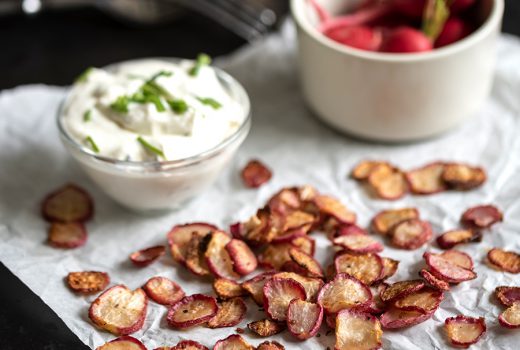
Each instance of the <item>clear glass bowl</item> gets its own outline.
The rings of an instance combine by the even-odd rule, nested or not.
[[[217,68],[213,67],[221,84],[228,92],[242,107],[244,115],[242,124],[235,132],[216,146],[202,153],[183,159],[168,161],[124,161],[97,155],[88,148],[75,141],[67,132],[63,124],[62,110],[67,100],[66,97],[58,111],[57,121],[60,137],[66,149],[80,165],[90,178],[110,197],[122,205],[130,209],[141,212],[160,212],[177,209],[191,199],[205,191],[208,187],[212,185],[222,170],[230,161],[248,134],[251,126],[251,113],[249,97],[243,87],[235,79],[225,72]],[[176,63],[177,59],[162,59]],[[117,66],[113,64],[106,69]]]

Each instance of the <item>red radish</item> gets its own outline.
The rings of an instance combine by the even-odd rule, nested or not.
[[[331,16],[318,2],[317,0],[310,0],[310,2],[312,6],[316,12],[321,22],[325,22],[329,20],[330,20]]]
[[[423,15],[425,4],[426,6],[426,0],[393,0],[392,2],[394,9],[400,13],[413,18],[421,19]]]
[[[431,51],[433,47],[432,42],[421,32],[413,28],[403,26],[391,31],[383,41],[380,50],[384,52],[395,53],[413,53],[418,52]]]
[[[452,13],[458,13],[468,9],[470,7],[475,3],[475,0],[453,0],[452,5],[451,3],[450,9]]]
[[[358,11],[341,16],[329,19],[321,24],[321,31],[326,32],[333,29],[346,27],[367,25],[369,23],[377,20],[386,16],[391,13],[392,9],[389,5],[384,5],[379,4],[368,8],[358,10]]]
[[[437,39],[435,43],[435,47],[442,47],[453,43],[462,39],[471,33],[472,29],[470,25],[459,18],[449,18],[446,22],[442,31]]]
[[[345,45],[363,50],[373,51],[377,51],[381,43],[382,39],[381,32],[366,26],[345,26],[343,27],[337,27],[324,32],[324,34],[333,40]]]

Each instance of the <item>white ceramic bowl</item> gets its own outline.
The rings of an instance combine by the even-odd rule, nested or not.
[[[291,10],[297,26],[299,53],[300,77],[304,96],[310,108],[327,123],[343,132],[367,139],[391,142],[411,141],[434,136],[453,128],[474,114],[486,99],[492,84],[497,41],[504,9],[504,0],[479,0],[478,16],[483,24],[474,32],[457,43],[425,53],[409,54],[394,54],[364,51],[342,45],[322,35],[316,28],[318,21],[316,14],[307,0],[291,0]],[[358,2],[351,0],[317,0],[332,13],[339,13]]]

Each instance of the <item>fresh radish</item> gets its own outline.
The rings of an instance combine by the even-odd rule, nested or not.
[[[472,29],[470,25],[464,21],[459,18],[450,18],[446,22],[442,31],[437,39],[435,43],[435,47],[442,47],[453,43],[462,39],[471,33]]]
[[[363,50],[373,51],[377,51],[381,44],[382,38],[380,30],[373,29],[367,26],[346,26],[336,28],[324,33],[327,36],[333,40],[345,45]]]
[[[450,7],[452,13],[459,13],[466,10],[473,5],[474,5],[475,1],[476,0],[453,0],[453,1]]]
[[[423,15],[425,4],[426,6],[426,0],[393,0],[391,2],[393,6],[396,11],[410,17],[421,19]]]
[[[381,51],[391,53],[411,53],[429,51],[433,48],[432,42],[421,32],[413,28],[402,26],[388,33],[381,46]]]
[[[329,19],[323,22],[322,22],[320,30],[323,32],[327,32],[334,29],[349,26],[355,26],[366,25],[370,23],[386,16],[392,12],[392,6],[385,4],[380,5],[375,5],[368,8],[364,8],[352,13],[345,15]]]

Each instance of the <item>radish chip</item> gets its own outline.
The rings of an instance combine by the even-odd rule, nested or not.
[[[419,273],[421,277],[423,277],[427,283],[436,288],[443,291],[448,291],[450,288],[449,283],[445,281],[434,276],[432,273],[425,269],[422,269]]]
[[[469,270],[473,270],[473,266],[474,266],[472,258],[467,254],[461,251],[457,250],[448,250],[440,254],[441,257],[450,262],[456,265]]]
[[[259,346],[255,349],[258,350],[285,350],[285,347],[281,344],[275,341],[267,341],[257,345]]]
[[[154,262],[158,259],[165,254],[165,246],[155,246],[141,250],[135,252],[130,255],[130,259],[135,266],[143,267],[149,265]]]
[[[319,263],[312,257],[306,254],[297,248],[289,248],[289,254],[293,262],[294,262],[299,266],[303,268],[307,273],[306,275],[309,277],[316,277],[320,278],[323,277],[323,272],[321,267]]]
[[[216,278],[213,283],[213,288],[215,292],[219,298],[225,300],[233,298],[247,295],[247,291],[236,281],[224,278]]]
[[[336,317],[336,324],[335,329],[336,339],[335,350],[371,350],[380,349],[382,345],[382,337],[383,333],[379,320],[375,317],[366,313],[349,310],[341,310]]]
[[[520,302],[520,287],[519,287],[500,286],[495,288],[495,294],[499,301],[505,306],[510,306],[517,302]]]
[[[443,233],[441,236],[437,237],[437,242],[440,248],[445,249],[450,249],[457,245],[471,242],[480,241],[482,237],[481,233],[479,231],[468,229],[457,229],[459,230],[454,230]]]
[[[404,297],[397,299],[394,304],[394,307],[401,310],[412,311],[417,311],[421,313],[426,314],[432,313],[438,308],[440,304],[443,299],[443,292],[433,288],[425,287],[418,291],[413,292]]]
[[[273,275],[273,278],[282,279],[291,279],[301,284],[305,291],[307,301],[315,301],[320,290],[324,284],[323,280],[319,278],[315,278],[303,276],[296,273],[288,272],[280,272]]]
[[[71,249],[83,246],[86,242],[88,237],[86,227],[82,223],[78,222],[69,222],[67,223],[53,222],[50,227],[48,233],[48,241],[51,246],[58,248]]]
[[[368,182],[372,187],[379,198],[390,200],[396,200],[402,197],[408,190],[406,179],[403,173],[398,169],[386,164],[381,164],[374,168],[371,172],[368,178]]]
[[[214,297],[208,296],[201,294],[193,294],[193,295],[185,297],[170,307],[167,314],[167,321],[170,326],[177,329],[183,329],[188,328],[205,323],[215,316],[218,310],[217,302]]]
[[[366,310],[366,312],[367,312],[374,315],[380,315],[386,310],[387,306],[382,300],[380,296],[387,287],[388,289],[389,285],[385,282],[381,283],[376,286],[371,286],[370,288],[372,296],[372,301],[370,305]]]
[[[510,272],[508,273],[516,274],[520,273],[520,255],[514,252],[508,251],[503,250],[498,248],[493,248],[488,252],[487,257],[488,260],[493,267],[501,271]]]
[[[143,287],[143,289],[146,293],[148,297],[157,303],[163,305],[171,305],[176,303],[182,299],[186,295],[182,289],[178,284],[167,278],[158,276],[149,279]]]
[[[416,325],[421,323],[427,320],[431,317],[433,313],[427,313],[425,314],[418,311],[410,311],[400,310],[395,308],[391,308],[381,315],[380,320],[382,327],[388,329],[395,329],[408,327]]]
[[[295,246],[290,243],[273,243],[268,245],[266,249],[258,256],[259,265],[267,269],[271,269],[280,270],[285,263],[292,260],[290,255],[289,250]]]
[[[420,248],[431,239],[432,235],[431,225],[427,222],[416,219],[410,219],[401,222],[393,227],[391,231],[391,239],[393,246],[403,249],[412,250]]]
[[[233,262],[228,252],[225,247],[232,239],[229,235],[221,231],[216,231],[211,233],[211,235],[205,254],[206,262],[210,270],[216,277],[221,278],[237,279],[240,276],[233,270]]]
[[[500,314],[498,319],[501,326],[512,329],[520,328],[520,302],[517,301],[512,305],[507,308],[502,314]]]
[[[400,281],[390,285],[380,294],[381,300],[386,303],[392,302],[398,299],[404,298],[405,297],[424,288],[424,282],[420,280],[409,280],[407,281]]]
[[[98,292],[103,290],[107,287],[110,282],[110,279],[108,274],[104,272],[92,271],[84,271],[82,272],[70,272],[67,276],[66,280],[68,285],[70,289],[76,292],[85,293],[93,293]]]
[[[122,285],[116,285],[107,290],[94,300],[89,309],[89,317],[95,325],[116,335],[127,335],[135,332],[141,329],[145,320],[147,309],[148,300],[145,292],[141,289],[137,289],[133,291]]]
[[[372,300],[372,296],[369,288],[357,279],[344,273],[339,273],[334,279],[323,286],[318,295],[318,303],[323,306],[324,310],[328,313],[335,313],[343,309],[357,308],[361,309],[369,306]]]
[[[406,172],[406,178],[409,185],[411,191],[416,194],[432,194],[444,191],[446,190],[446,185],[443,179],[444,167],[444,163],[433,163],[418,169]]]
[[[447,186],[456,190],[460,190],[464,191],[469,190],[476,188],[480,186],[485,182],[487,177],[485,172],[482,168],[469,166],[464,164],[459,164],[453,163],[451,164],[446,164],[442,175],[442,179],[446,184]]]
[[[273,319],[278,321],[282,321],[286,319],[288,306],[292,299],[297,299],[306,300],[306,295],[305,290],[301,284],[294,280],[290,279],[273,278],[265,283],[263,288],[264,298],[264,308],[269,316]]]
[[[356,214],[346,208],[341,202],[334,198],[329,196],[322,195],[318,195],[313,199],[315,204],[323,215],[330,216],[337,220],[339,222],[343,224],[351,224],[355,223],[356,219]]]
[[[241,287],[249,293],[253,299],[259,306],[263,306],[263,288],[266,282],[271,279],[275,272],[265,272],[254,277],[242,283]]]
[[[354,224],[349,224],[351,225],[342,225],[336,229],[333,233],[333,235],[332,239],[338,237],[342,236],[355,235],[368,235],[368,232],[364,229]]]
[[[219,229],[215,226],[210,224],[204,223],[187,223],[189,224],[178,225],[173,227],[167,235],[167,237],[172,255],[175,261],[184,264],[186,259],[187,251],[187,246],[192,238],[192,232],[198,232],[204,236],[208,234],[213,231],[217,231]]]
[[[258,263],[256,257],[249,247],[244,241],[236,239],[232,239],[225,247],[233,262],[233,267],[234,271],[241,275],[246,275],[254,271],[257,267]]]
[[[444,258],[440,255],[427,252],[423,255],[431,273],[436,277],[450,283],[457,283],[466,281],[474,279],[477,277],[474,272],[465,268],[459,266]]]
[[[372,227],[374,231],[382,235],[386,235],[390,233],[391,229],[396,225],[403,221],[411,219],[419,219],[419,213],[417,209],[413,208],[403,208],[401,209],[392,209],[383,211],[379,213],[373,218],[372,223]]]
[[[58,189],[47,196],[42,203],[42,215],[47,221],[54,222],[56,221],[65,223],[70,222],[84,222],[90,219],[93,214],[93,203],[89,194],[84,190],[78,186],[72,184],[68,184]]]
[[[206,238],[209,234],[197,231],[196,231],[191,234],[191,238],[185,247],[185,261],[184,263],[188,270],[194,274],[200,276],[206,276],[210,274],[209,270],[204,253]]]
[[[285,325],[283,323],[274,321],[270,319],[264,319],[249,323],[247,326],[252,332],[261,337],[269,337],[273,335],[277,334],[281,332],[285,329]]]
[[[137,339],[133,337],[129,336],[122,336],[112,340],[95,349],[98,350],[147,350],[145,346]]]
[[[352,170],[351,175],[352,178],[359,181],[363,181],[368,179],[372,171],[379,165],[383,164],[387,164],[386,162],[376,161],[364,160],[366,161],[362,161],[356,165],[354,169]]]
[[[487,228],[498,222],[503,221],[503,214],[499,209],[492,205],[483,205],[479,206],[473,207],[464,212],[461,218],[461,222],[465,225],[469,227],[482,228]]]
[[[218,310],[215,316],[212,317],[208,322],[208,328],[214,328],[231,327],[240,323],[243,319],[247,311],[246,305],[240,297],[224,301],[218,305]]]
[[[310,256],[313,256],[315,252],[315,240],[307,236],[300,236],[291,240],[291,244],[292,244],[306,254]]]
[[[164,349],[165,350],[209,350],[207,347],[195,341],[189,340],[182,340],[174,346],[173,347]]]
[[[241,173],[242,179],[246,187],[253,188],[257,188],[270,180],[272,176],[272,173],[270,169],[266,167],[263,163],[257,160],[251,160],[243,169]]]
[[[457,315],[459,316],[447,318],[444,327],[451,344],[456,347],[467,348],[471,345],[476,343],[483,336],[486,331],[486,327],[484,318],[473,318],[461,315]]]
[[[350,234],[348,235],[344,235],[334,238],[333,244],[341,247],[351,252],[358,253],[374,253],[381,252],[384,248],[382,244],[370,236],[366,235],[354,234]]]
[[[217,341],[214,347],[213,346],[213,350],[254,350],[254,347],[252,346],[239,335],[235,334],[231,335],[224,339]]]
[[[383,268],[382,275],[380,279],[380,281],[385,280],[388,278],[392,277],[397,271],[400,262],[396,260],[390,258],[384,257],[382,257],[383,264]]]
[[[345,253],[337,256],[334,261],[336,273],[345,273],[352,276],[361,281],[366,285],[370,285],[380,280],[383,276],[384,270],[384,266],[382,258],[378,255],[374,253],[356,254]]]
[[[287,313],[287,324],[289,332],[298,339],[305,340],[315,336],[321,325],[323,318],[323,308],[321,305],[299,299],[295,299],[290,302]]]

